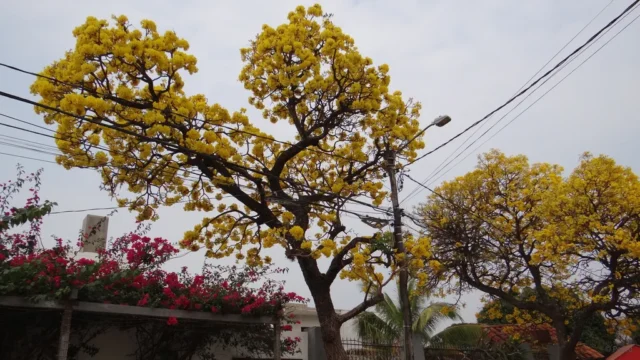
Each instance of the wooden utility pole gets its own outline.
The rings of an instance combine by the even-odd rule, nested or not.
[[[401,308],[403,316],[403,346],[404,360],[413,360],[412,331],[412,320],[408,289],[408,272],[406,258],[407,254],[404,245],[402,230],[402,211],[399,206],[397,179],[396,178],[396,152],[392,150],[388,150],[385,155],[385,169],[390,181],[392,205],[393,206],[394,246],[398,253],[403,255],[403,259],[397,263],[400,269],[399,278],[399,295],[401,303]]]

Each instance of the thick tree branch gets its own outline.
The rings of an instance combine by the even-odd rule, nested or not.
[[[380,292],[373,297],[366,299],[361,303],[349,311],[343,314],[339,315],[339,320],[341,324],[346,322],[355,317],[369,308],[379,303],[384,299],[384,295]]]
[[[348,265],[352,261],[349,259],[345,260],[344,257],[353,249],[359,244],[364,243],[370,244],[373,238],[367,237],[356,237],[351,240],[347,245],[340,250],[332,260],[330,265],[326,273],[326,277],[328,281],[333,282],[341,270]]]

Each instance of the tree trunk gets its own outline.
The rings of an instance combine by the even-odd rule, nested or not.
[[[313,295],[320,324],[322,338],[327,360],[347,360],[347,355],[342,344],[340,330],[341,324],[332,303],[329,291],[327,291],[323,294]]]
[[[572,339],[567,340],[567,328],[565,324],[563,319],[557,319],[552,322],[556,331],[556,335],[558,343],[559,351],[559,355],[558,360],[575,360],[576,358],[575,349],[577,342]]]
[[[313,298],[320,325],[323,343],[327,360],[347,360],[348,358],[342,344],[340,332],[341,324],[339,317],[335,310],[331,297],[330,290],[331,283],[318,271],[315,263],[310,263],[309,259],[304,259],[298,258],[298,262],[302,271],[304,278]]]
[[[565,345],[565,346],[560,348],[559,360],[574,360],[576,359],[575,346],[571,346]]]

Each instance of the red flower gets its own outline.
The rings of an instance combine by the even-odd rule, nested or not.
[[[211,308],[211,312],[214,313],[214,314],[219,312],[219,309],[217,307],[213,306]]]
[[[282,327],[282,331],[290,331],[292,330],[292,326],[290,325],[283,325]]]
[[[77,261],[78,265],[83,266],[93,265],[95,262],[94,260],[83,258],[82,258]]]
[[[176,317],[169,317],[167,321],[167,325],[172,326],[177,325],[178,323],[178,321]]]
[[[176,295],[172,292],[170,288],[164,288],[163,290],[163,294],[169,298],[174,299]]]
[[[149,298],[149,294],[147,293],[145,293],[143,297],[143,298],[138,301],[137,306],[145,306],[148,302]]]

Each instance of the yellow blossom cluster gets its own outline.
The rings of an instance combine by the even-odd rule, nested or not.
[[[316,259],[341,255],[340,270],[345,278],[383,280],[376,268],[387,264],[368,239],[348,237],[342,221],[347,198],[361,198],[378,207],[385,198],[382,163],[385,150],[403,148],[400,161],[412,161],[424,144],[420,137],[405,146],[419,131],[420,104],[404,99],[401,92],[390,90],[389,66],[376,64],[358,51],[353,39],[332,22],[319,5],[300,7],[289,13],[287,23],[274,27],[264,25],[259,35],[240,53],[244,63],[239,79],[250,93],[249,104],[262,111],[264,118],[272,122],[287,121],[296,132],[292,139],[277,139],[250,121],[244,108],[232,113],[219,104],[213,104],[202,94],[188,95],[184,89],[184,75],[197,73],[196,58],[187,52],[190,44],[172,31],[160,32],[152,20],[142,20],[137,28],[124,16],[113,17],[111,21],[90,17],[73,31],[76,46],[61,59],[46,67],[30,89],[47,108],[35,107],[47,124],[56,124],[57,147],[63,152],[56,160],[67,168],[98,168],[106,189],[117,196],[125,189],[135,197],[118,199],[121,205],[138,212],[138,220],[157,219],[157,207],[181,203],[185,211],[206,211],[206,217],[185,234],[180,245],[191,250],[205,249],[207,256],[216,258],[232,256],[255,267],[272,260],[260,254],[261,250],[281,246],[290,258]],[[426,241],[416,240],[411,252],[413,268],[423,267],[429,251]]]
[[[586,154],[572,173],[563,179],[561,166],[546,164],[530,164],[525,156],[508,156],[495,150],[481,156],[476,170],[441,185],[419,210],[429,230],[433,256],[438,262],[437,267],[467,284],[517,304],[525,304],[548,320],[554,317],[568,323],[572,316],[585,316],[586,309],[596,309],[610,315],[636,311],[640,290],[640,243],[637,238],[640,227],[640,180],[630,169],[619,165],[609,157]],[[515,323],[533,322],[531,311],[516,309],[509,320]],[[526,287],[534,288],[534,296],[513,300],[512,294]],[[500,316],[495,309],[490,309],[490,316]]]

